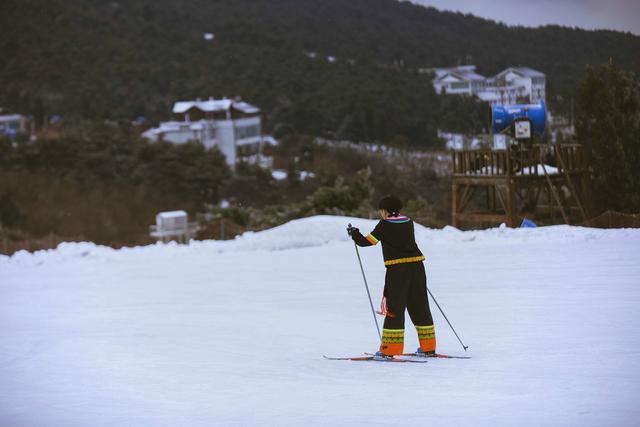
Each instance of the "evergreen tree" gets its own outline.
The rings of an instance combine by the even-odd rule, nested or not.
[[[629,212],[640,212],[640,84],[637,77],[634,73],[621,70],[612,64],[595,67],[588,67],[585,78],[580,84],[577,108],[577,120],[576,127],[578,139],[589,151],[593,168],[593,188],[596,202],[600,208]]]

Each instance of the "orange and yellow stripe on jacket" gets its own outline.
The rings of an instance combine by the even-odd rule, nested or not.
[[[374,235],[370,233],[365,237],[367,241],[369,241],[372,245],[376,245],[379,241]]]

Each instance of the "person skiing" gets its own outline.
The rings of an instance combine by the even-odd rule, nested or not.
[[[378,207],[381,219],[372,232],[364,237],[356,227],[347,228],[348,233],[357,245],[363,247],[372,246],[381,243],[386,270],[384,290],[379,314],[385,315],[382,337],[379,354],[386,356],[393,356],[403,354],[404,348],[404,313],[406,308],[417,331],[420,347],[417,351],[429,355],[435,354],[436,346],[435,331],[427,297],[426,276],[423,262],[425,258],[415,242],[414,225],[411,218],[399,214],[403,203],[395,196],[386,196],[380,200]]]

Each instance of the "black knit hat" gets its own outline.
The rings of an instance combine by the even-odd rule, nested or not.
[[[402,201],[394,196],[386,196],[381,199],[378,205],[378,209],[383,209],[389,212],[393,216],[398,215],[403,206]]]

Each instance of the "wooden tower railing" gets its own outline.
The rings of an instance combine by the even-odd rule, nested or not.
[[[510,146],[505,150],[468,150],[452,152],[452,221],[455,227],[461,224],[480,225],[504,222],[513,227],[518,226],[524,216],[545,223],[555,223],[557,214],[561,214],[563,221],[569,223],[577,219],[586,220],[591,201],[589,182],[589,164],[586,152],[582,146],[574,144],[564,145],[544,145]],[[479,190],[484,190],[485,198],[479,197]],[[546,194],[546,203],[541,203],[544,199]]]

